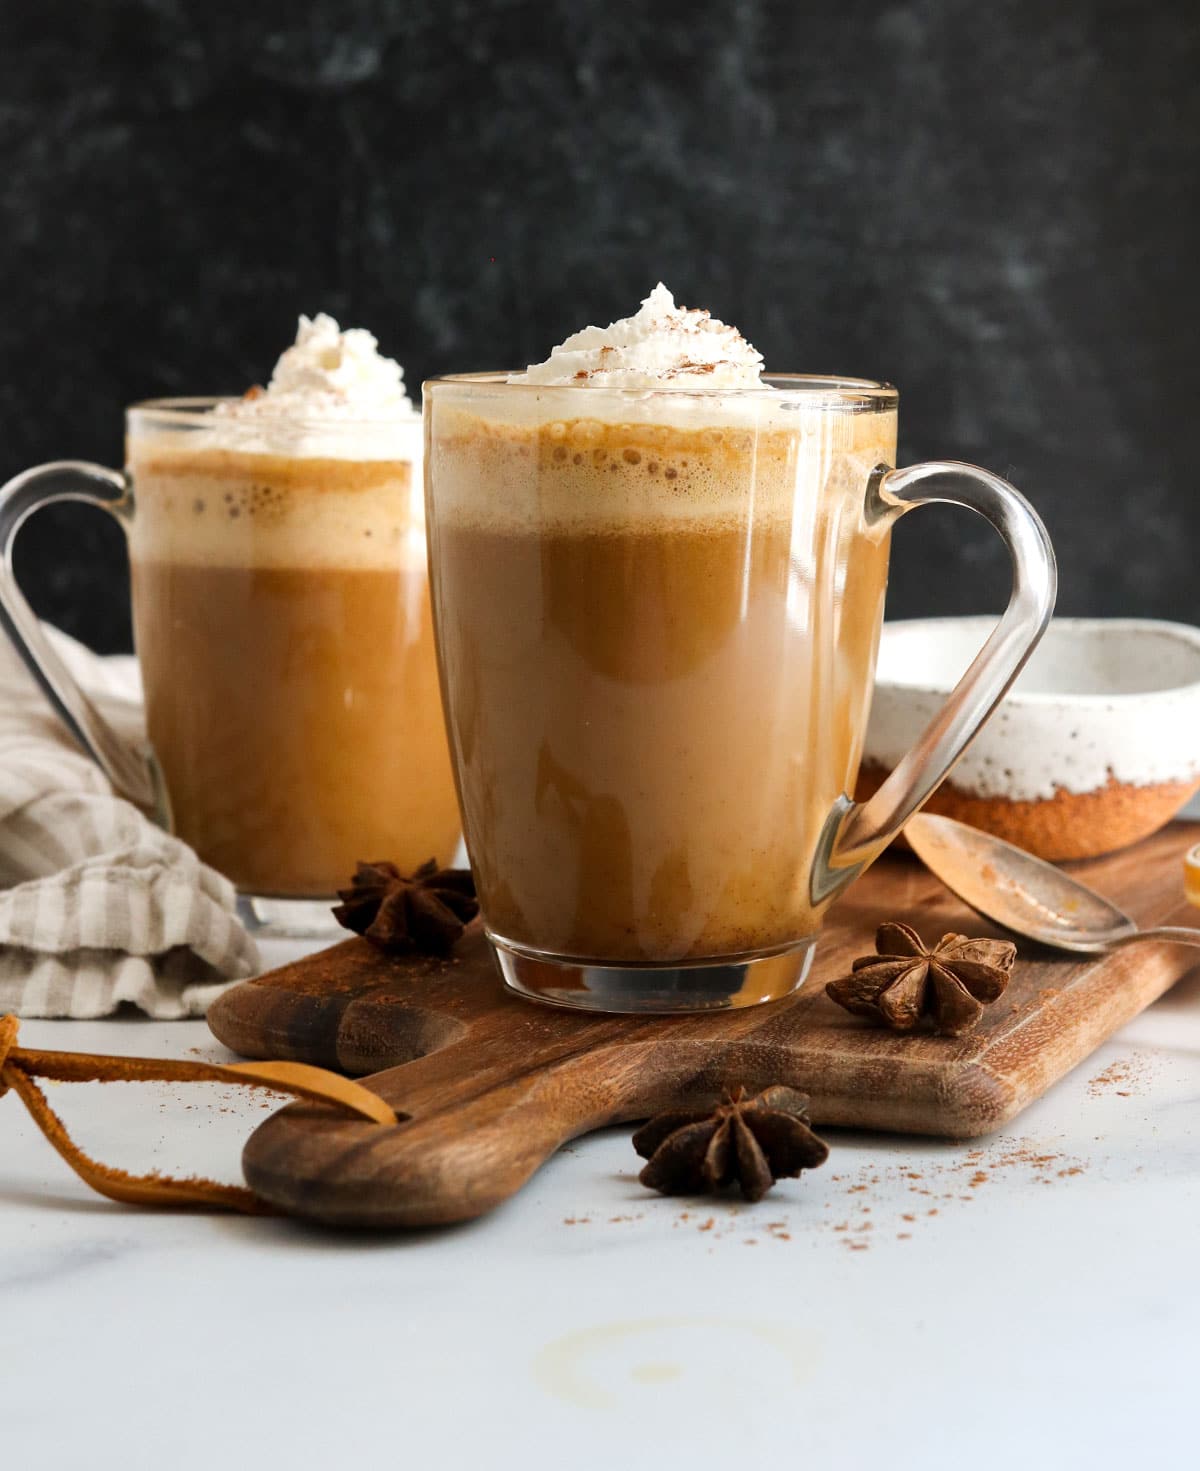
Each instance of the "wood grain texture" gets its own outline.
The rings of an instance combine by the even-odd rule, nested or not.
[[[1195,955],[1182,947],[1139,945],[1107,959],[1061,956],[1022,942],[1011,986],[967,1038],[897,1037],[850,1016],[827,999],[823,984],[872,947],[874,929],[882,918],[906,918],[930,941],[947,931],[1002,933],[966,909],[909,856],[891,854],[879,862],[831,911],[810,980],[796,996],[758,1009],[677,1018],[596,1017],[534,1005],[504,991],[481,933],[472,931],[450,960],[396,961],[356,938],[229,991],[210,1010],[210,1027],[223,1042],[246,1056],[300,1059],[370,1076],[368,1084],[405,1117],[395,1129],[359,1123],[310,1105],[291,1105],[265,1122],[245,1146],[245,1177],[255,1190],[288,1213],[341,1225],[424,1226],[471,1219],[509,1198],[563,1142],[603,1125],[640,1118],[669,1107],[702,1105],[737,1083],[755,1089],[782,1082],[810,1094],[814,1123],[971,1139],[1000,1128],[1195,965]],[[1195,830],[1175,824],[1135,848],[1073,870],[1144,923],[1191,922],[1182,887],[1182,858]]]

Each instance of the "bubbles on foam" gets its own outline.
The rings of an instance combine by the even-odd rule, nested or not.
[[[439,511],[452,519],[513,529],[556,524],[636,531],[666,519],[674,523],[740,517],[749,498],[751,477],[760,514],[768,514],[767,502],[774,497],[782,506],[790,451],[788,443],[771,436],[704,439],[658,427],[647,432],[644,426],[600,426],[583,421],[573,425],[552,425],[545,434],[498,433],[434,438],[434,495]]]
[[[421,568],[425,557],[423,499],[420,477],[407,462],[321,463],[232,454],[228,451],[138,453],[146,448],[133,443],[129,459],[134,486],[135,510],[131,532],[131,554],[142,559],[198,565],[264,567],[352,567],[388,570]]]
[[[433,494],[440,515],[457,522],[514,530],[557,524],[610,531],[654,530],[656,523],[700,523],[712,529],[743,524],[752,507],[755,518],[794,516],[797,497],[861,498],[872,468],[895,457],[895,411],[873,414],[817,414],[754,426],[738,423],[714,424],[682,430],[671,424],[554,419],[531,425],[478,417],[434,398],[432,413]]]
[[[285,521],[291,509],[289,492],[273,484],[250,481],[243,483],[229,482],[225,487],[207,494],[196,493],[191,500],[191,512],[194,517],[210,516],[232,522],[244,517],[255,518],[260,526],[280,525]]]
[[[699,489],[713,475],[706,459],[714,448],[723,447],[723,436],[706,437],[688,453],[687,442],[666,434],[650,432],[637,426],[620,426],[606,437],[598,436],[591,426],[581,426],[582,433],[573,436],[570,431],[573,426],[553,425],[551,437],[558,441],[542,452],[543,468],[550,473],[561,471],[572,477],[580,469],[623,475],[631,484],[643,476],[647,482],[662,482],[654,488],[661,494],[681,494]],[[751,445],[750,436],[740,436],[737,450],[748,450]]]

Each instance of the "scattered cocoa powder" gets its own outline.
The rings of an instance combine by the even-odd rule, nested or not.
[[[1149,1080],[1150,1066],[1145,1056],[1134,1054],[1129,1057],[1114,1062],[1090,1079],[1087,1085],[1089,1097],[1099,1097],[1108,1092],[1115,1092],[1118,1097],[1129,1097],[1144,1091],[1144,1086]]]

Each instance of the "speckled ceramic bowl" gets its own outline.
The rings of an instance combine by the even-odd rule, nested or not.
[[[1055,619],[1012,691],[928,805],[928,810],[954,816],[1051,860],[1084,858],[1115,850],[1153,833],[1173,817],[1200,786],[1200,628],[1149,620]],[[995,619],[970,617],[892,622],[883,628],[873,706],[865,744],[859,795],[870,794],[913,742],[985,641]]]

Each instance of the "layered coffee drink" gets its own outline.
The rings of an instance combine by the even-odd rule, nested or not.
[[[633,318],[577,334],[529,372],[504,378],[445,379],[428,386],[431,555],[442,684],[467,840],[487,928],[501,951],[586,965],[665,966],[802,950],[820,921],[808,884],[819,836],[839,794],[853,790],[865,728],[888,569],[887,519],[872,517],[868,488],[873,470],[895,460],[895,396],[848,383],[763,380],[760,356],[734,331],[701,312],[682,310],[660,285]]]
[[[213,406],[151,405],[131,410],[127,457],[134,498],[130,543],[136,645],[145,684],[149,736],[166,780],[177,832],[209,863],[254,895],[321,898],[347,883],[357,861],[387,858],[408,869],[432,857],[448,863],[457,843],[459,822],[439,700],[427,582],[419,417],[405,395],[399,366],[378,354],[374,338],[321,317],[302,319],[296,345],[284,353],[267,390]]]

